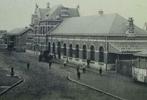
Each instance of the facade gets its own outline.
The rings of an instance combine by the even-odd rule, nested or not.
[[[29,38],[28,39],[27,35],[32,33],[34,31],[31,29],[26,27],[24,28],[17,28],[12,30],[7,33],[7,40],[8,48],[10,48],[17,51],[25,51],[26,47],[26,42],[27,42]]]
[[[6,37],[7,31],[5,30],[0,30],[0,49],[1,51],[6,49],[7,48]]]
[[[39,8],[39,7],[37,4],[34,12],[33,16],[32,14],[32,18],[31,27],[33,28],[34,32],[30,37],[32,36],[34,40],[33,44],[31,45],[35,45],[36,48],[34,49],[37,50],[41,51],[45,50],[46,44],[46,34],[49,30],[50,31],[58,26],[64,19],[68,18],[75,17],[79,16],[78,6],[77,8],[71,8],[65,7],[61,5],[58,5],[51,8],[49,3],[47,3],[47,7],[45,8]],[[30,43],[32,43],[31,41]]]
[[[86,63],[87,59],[90,59],[91,63],[90,66],[95,68],[99,68],[101,66],[106,70],[116,69],[116,66],[115,66],[118,61],[128,60],[132,59],[132,54],[142,51],[147,49],[146,44],[147,46],[147,32],[134,25],[132,17],[128,20],[117,14],[105,14],[101,13],[100,15],[90,16],[77,17],[69,18],[65,20],[55,29],[51,32],[48,32],[48,50],[49,52],[54,54],[60,59],[69,59],[69,61],[79,63]]]

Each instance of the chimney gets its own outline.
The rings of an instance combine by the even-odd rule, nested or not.
[[[132,21],[134,21],[132,17],[131,16],[128,20],[129,25],[128,30],[129,33],[134,33],[134,22]]]
[[[50,8],[50,3],[48,2],[47,4],[47,8]]]
[[[99,15],[103,15],[104,11],[102,9],[98,11]]]

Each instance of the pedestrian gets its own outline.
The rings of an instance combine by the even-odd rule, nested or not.
[[[90,67],[90,59],[87,59],[87,67]]]
[[[14,75],[14,69],[15,68],[11,67],[11,77],[15,76]]]
[[[66,62],[68,63],[68,56]]]
[[[102,74],[102,68],[100,66],[99,73],[101,76]]]
[[[81,75],[80,70],[80,65],[77,65],[77,77],[79,80]]]
[[[78,71],[77,72],[77,76],[80,81],[80,77],[81,75],[80,70]]]
[[[83,73],[87,72],[86,71],[86,65],[84,63],[82,67]]]
[[[77,73],[80,69],[80,65],[77,65]]]
[[[28,71],[30,68],[30,63],[28,61],[27,66]]]
[[[50,59],[49,64],[49,69],[51,69],[52,61]]]
[[[64,67],[66,67],[67,63],[67,61],[64,61]]]

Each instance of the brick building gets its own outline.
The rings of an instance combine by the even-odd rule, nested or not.
[[[86,60],[89,59],[91,60],[91,67],[98,68],[99,66],[103,66],[103,69],[116,69],[116,64],[117,60],[122,61],[127,60],[131,60],[132,58],[132,54],[142,51],[147,49],[146,44],[147,46],[147,32],[144,30],[133,24],[133,18],[126,19],[118,14],[106,14],[100,13],[100,15],[90,16],[86,16],[69,18],[65,20],[55,29],[51,32],[48,32],[48,50],[56,55],[59,59],[62,58],[69,59],[69,61],[79,63],[86,63]]]
[[[34,14],[32,14],[32,21],[30,26],[32,27],[34,31],[33,34],[30,34],[30,37],[33,37],[34,41],[35,42],[31,42],[29,43],[33,43],[34,46],[37,47],[35,50],[41,51],[45,50],[46,44],[46,34],[49,30],[50,31],[55,28],[63,21],[64,21],[64,19],[68,18],[75,17],[79,16],[78,6],[77,8],[71,8],[62,6],[64,5],[59,5],[51,7],[50,8],[50,3],[47,3],[47,7],[45,8],[39,8],[39,7],[37,4],[34,12]]]

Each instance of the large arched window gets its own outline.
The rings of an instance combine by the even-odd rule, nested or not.
[[[99,49],[99,62],[104,62],[104,48],[101,46]]]
[[[63,47],[63,55],[66,56],[66,44],[64,42]]]
[[[83,45],[83,53],[81,54],[83,54],[82,58],[85,59],[87,59],[87,50],[86,45]]]
[[[50,41],[48,44],[48,48],[49,54],[51,49]]]
[[[55,43],[53,43],[52,53],[55,54]]]
[[[76,45],[75,54],[75,58],[79,58],[79,45]]]
[[[90,60],[95,60],[95,49],[93,45],[90,47]]]
[[[69,57],[73,57],[73,53],[72,44],[70,44],[69,47]]]
[[[61,56],[61,45],[59,41],[57,45],[57,51],[58,57],[60,60]]]

